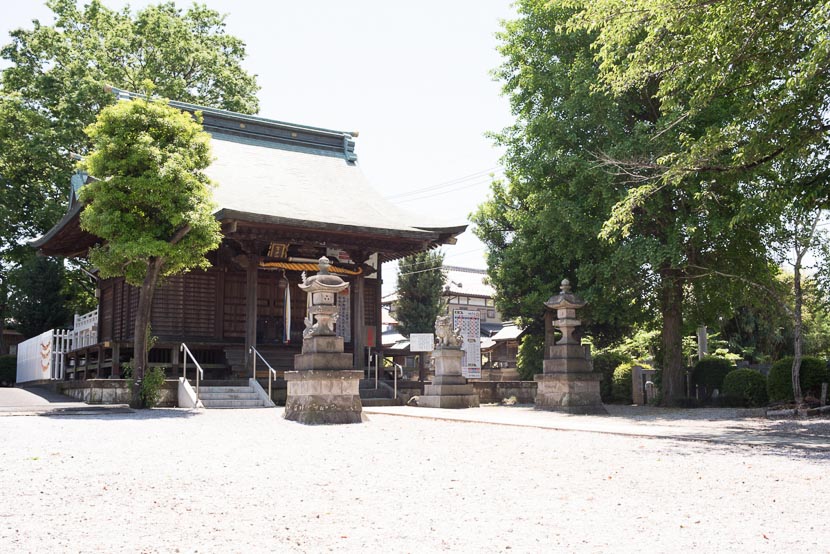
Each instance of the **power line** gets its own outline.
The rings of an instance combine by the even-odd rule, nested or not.
[[[399,193],[386,196],[387,199],[399,198],[416,195],[454,185],[459,184],[472,179],[478,179],[492,172],[500,172],[500,166],[495,166],[490,168],[473,173],[426,187],[402,193]]]
[[[422,200],[456,192],[466,189],[479,186],[490,183],[492,179],[488,178],[450,189],[430,193],[415,197],[407,198],[396,200],[397,203],[402,203]]]

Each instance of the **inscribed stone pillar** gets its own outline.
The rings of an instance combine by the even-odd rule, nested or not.
[[[546,350],[543,365],[543,374],[534,376],[537,383],[536,409],[581,414],[608,414],[601,402],[599,382],[602,378],[601,374],[593,373],[589,359],[575,331],[582,324],[576,317],[576,310],[583,307],[586,303],[572,292],[569,281],[565,278],[561,285],[561,293],[550,298],[545,304],[548,309],[556,311],[557,319],[551,323],[562,332],[562,338]]]

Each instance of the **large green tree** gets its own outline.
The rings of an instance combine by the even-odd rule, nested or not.
[[[54,13],[55,23],[50,25],[34,20],[32,28],[15,30],[0,53],[9,66],[0,73],[0,296],[0,309],[7,304],[8,271],[21,264],[21,245],[48,230],[59,219],[68,195],[68,185],[75,163],[69,153],[85,154],[91,146],[83,128],[94,122],[98,111],[117,100],[105,85],[136,91],[143,90],[145,81],[151,81],[160,96],[246,113],[258,111],[256,79],[242,68],[246,48],[241,40],[226,33],[223,15],[197,4],[182,12],[171,1],[133,12],[128,8],[114,12],[98,0],[92,0],[80,8],[75,0],[51,0],[47,3]],[[8,314],[4,310],[0,314],[0,327]]]
[[[397,284],[397,292],[398,298],[395,316],[399,323],[401,333],[408,336],[412,333],[434,333],[436,317],[443,311],[442,293],[446,277],[442,269],[444,255],[439,251],[429,251],[415,254],[399,261]],[[423,355],[419,359],[419,379],[423,381],[426,375]]]
[[[687,122],[683,129],[673,125],[655,95],[659,82],[649,78],[618,94],[602,86],[600,67],[594,58],[595,34],[591,29],[567,29],[576,11],[566,1],[526,0],[518,3],[519,19],[506,25],[501,50],[506,60],[496,75],[502,79],[518,122],[499,137],[507,147],[505,159],[509,185],[495,184],[493,197],[475,215],[479,234],[490,248],[491,273],[503,308],[521,307],[517,294],[536,302],[551,292],[565,272],[576,276],[578,289],[592,304],[591,322],[620,330],[642,318],[643,312],[659,313],[662,341],[663,392],[668,401],[684,395],[682,343],[685,300],[694,297],[697,319],[710,315],[705,308],[741,291],[733,283],[716,281],[700,268],[722,267],[740,263],[746,272],[764,280],[772,274],[755,223],[749,215],[738,221],[735,216],[741,200],[739,183],[710,174],[686,175],[675,187],[659,186],[659,173],[640,170],[667,153],[682,133],[700,133],[703,121],[720,118],[731,108],[726,102]],[[535,299],[525,291],[538,291]]]
[[[211,162],[209,135],[202,130],[200,114],[193,116],[168,106],[165,102],[136,99],[104,108],[95,123],[86,129],[94,147],[83,163],[84,168],[97,179],[81,188],[81,200],[87,203],[81,215],[81,227],[105,241],[90,251],[90,258],[104,278],[122,276],[131,284],[140,288],[134,333],[134,378],[143,379],[146,369],[152,300],[158,282],[166,276],[209,265],[205,254],[219,245],[221,237],[218,221],[214,218],[210,181],[203,171]]]

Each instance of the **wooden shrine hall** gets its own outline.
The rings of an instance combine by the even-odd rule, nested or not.
[[[305,294],[298,288],[302,272],[316,273],[318,259],[325,254],[332,262],[332,269],[351,284],[337,300],[340,307],[337,331],[343,336],[356,368],[365,368],[368,349],[380,348],[382,263],[453,242],[466,226],[444,227],[418,224],[370,187],[357,164],[353,133],[297,125],[177,102],[169,102],[178,109],[203,112],[205,130],[211,134],[214,161],[206,172],[214,182],[215,217],[221,222],[223,239],[219,248],[207,255],[212,267],[205,271],[193,271],[167,279],[154,295],[150,330],[157,339],[149,355],[151,365],[167,368],[169,377],[181,375],[180,343],[186,343],[211,380],[251,376],[250,346],[254,346],[278,372],[292,369],[294,355],[300,353],[306,308]],[[139,291],[119,278],[97,280],[97,341],[68,353],[67,379],[120,377],[123,364],[131,359],[134,321]],[[48,256],[82,257],[100,240],[79,228],[79,216],[84,206],[75,195],[89,177],[80,173],[73,176],[68,213],[46,234],[31,244]],[[115,90],[122,101],[129,101],[135,95]]]

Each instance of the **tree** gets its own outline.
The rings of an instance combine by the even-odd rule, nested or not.
[[[170,107],[163,101],[136,99],[104,108],[95,123],[86,129],[94,148],[83,162],[83,168],[97,179],[81,188],[80,199],[87,204],[81,215],[81,227],[105,241],[90,251],[90,258],[103,278],[123,276],[128,283],[140,287],[134,334],[134,379],[143,379],[146,369],[152,300],[157,285],[163,277],[210,265],[204,255],[218,246],[221,240],[220,226],[213,214],[210,181],[203,171],[211,162],[209,135],[202,130],[200,113],[193,116]]]
[[[589,333],[614,339],[613,329],[625,329],[657,312],[662,335],[663,394],[668,402],[685,394],[683,346],[685,299],[694,297],[697,304],[714,306],[724,298],[740,294],[740,287],[716,281],[696,267],[725,267],[740,263],[746,272],[763,279],[772,277],[756,222],[749,213],[739,220],[735,217],[742,197],[739,183],[710,174],[687,175],[673,187],[660,186],[658,172],[641,170],[670,150],[682,129],[670,127],[669,116],[654,96],[658,82],[648,79],[617,94],[602,87],[600,68],[594,59],[595,33],[588,29],[567,29],[576,11],[565,2],[527,0],[518,3],[519,19],[508,24],[501,36],[505,62],[496,75],[503,80],[518,122],[496,138],[508,148],[504,161],[510,185],[494,184],[493,197],[474,215],[478,233],[490,249],[488,263],[500,306],[509,316],[514,307],[529,315],[564,276],[576,277],[576,289],[589,301]],[[732,106],[727,102],[700,115],[701,120],[721,118]],[[681,131],[698,133],[699,123],[695,118]],[[521,305],[520,297],[531,299],[534,306]]]
[[[434,333],[436,317],[443,311],[442,294],[445,278],[442,268],[444,254],[436,250],[414,254],[400,261],[397,285],[398,303],[395,314],[400,326],[401,333],[408,336],[412,333]],[[426,376],[423,356],[419,360],[419,380],[424,381]]]
[[[128,8],[118,12],[106,8],[100,0],[92,0],[80,9],[74,0],[51,0],[47,3],[56,16],[54,26],[33,22],[33,28],[15,30],[0,53],[9,65],[0,75],[0,294],[11,270],[20,264],[22,244],[46,232],[59,218],[65,205],[68,181],[76,163],[67,153],[85,154],[91,145],[83,129],[94,121],[101,108],[116,103],[113,93],[105,91],[105,85],[141,91],[146,80],[152,81],[161,96],[246,113],[258,111],[256,79],[240,66],[245,56],[244,42],[225,33],[224,16],[197,4],[183,12],[170,1],[132,13]],[[0,311],[0,328],[7,317],[7,311]],[[7,304],[7,296],[0,297],[0,309]]]
[[[620,97],[645,82],[655,82],[654,100],[667,116],[667,128],[686,128],[691,121],[696,121],[696,133],[681,132],[663,157],[651,161],[646,167],[660,174],[663,181],[675,181],[699,172],[744,173],[761,168],[773,160],[785,163],[802,161],[810,153],[826,152],[830,122],[830,100],[827,75],[830,70],[830,39],[826,32],[830,17],[826,2],[818,0],[773,0],[762,2],[684,2],[680,0],[571,0],[567,3],[579,11],[568,24],[575,29],[590,29],[596,36],[594,50],[603,88]],[[814,172],[799,184],[804,194],[826,204],[830,198],[825,185],[830,169],[825,155]],[[727,101],[731,108],[716,118],[701,117]]]
[[[72,316],[66,306],[68,302],[66,273],[61,260],[37,256],[32,256],[10,274],[13,284],[10,311],[17,325],[17,329],[26,337],[32,337],[51,329],[69,326]]]

